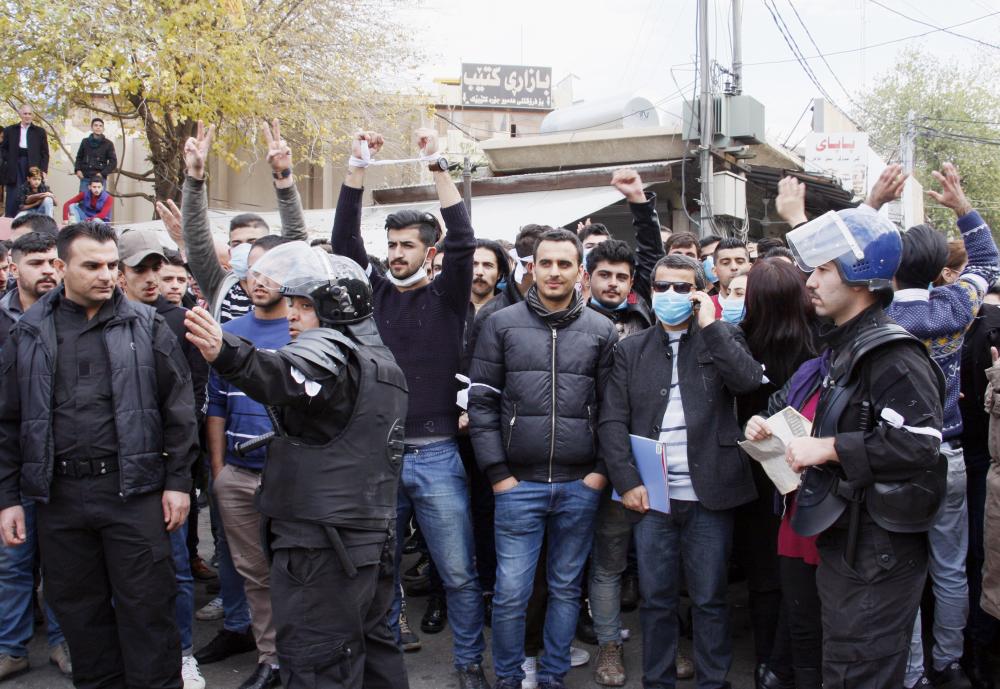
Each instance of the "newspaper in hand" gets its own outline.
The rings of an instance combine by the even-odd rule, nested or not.
[[[796,410],[790,407],[786,407],[765,421],[772,431],[772,436],[760,441],[741,441],[739,444],[747,454],[760,463],[768,476],[783,496],[799,488],[800,475],[794,472],[788,465],[785,458],[786,444],[796,437],[810,436],[812,424]]]

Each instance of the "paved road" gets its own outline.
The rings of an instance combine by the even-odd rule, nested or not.
[[[450,632],[435,635],[421,634],[423,650],[406,656],[411,689],[457,689],[458,683],[452,671]],[[732,587],[733,612],[736,659],[730,677],[734,689],[748,689],[753,686],[752,675],[754,660],[745,602],[745,587],[738,584]],[[38,633],[30,646],[31,671],[16,678],[0,683],[1,689],[70,689],[73,684],[49,664],[44,633]],[[244,654],[216,664],[201,667],[209,689],[235,689],[253,672],[256,662],[255,654]],[[624,625],[632,631],[631,639],[626,644],[626,665],[629,675],[628,689],[640,689],[641,647],[638,612],[624,614]],[[599,687],[593,680],[593,658],[589,665],[572,670],[566,678],[566,685],[572,689]],[[195,648],[208,642],[221,626],[221,622],[201,622],[195,621]],[[425,608],[425,599],[413,598],[409,602],[412,625],[416,629]],[[211,537],[208,531],[206,512],[201,524],[202,552],[207,558],[211,555]],[[199,608],[211,598],[206,592],[204,584],[198,583],[196,587],[196,604]],[[488,656],[485,662],[488,677],[492,680],[491,662]],[[690,654],[690,641],[684,639],[683,648]],[[679,683],[683,687],[694,687],[694,681]],[[595,655],[596,647],[582,646]],[[405,566],[409,566],[412,558],[408,558]]]

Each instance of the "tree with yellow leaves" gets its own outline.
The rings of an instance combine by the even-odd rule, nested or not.
[[[369,121],[376,114],[392,113],[395,101],[385,84],[414,63],[414,49],[401,27],[394,20],[397,0],[91,0],[54,0],[39,3],[2,0],[0,7],[0,35],[7,37],[0,44],[0,91],[12,106],[24,100],[33,104],[53,138],[60,138],[56,121],[72,108],[84,108],[120,122],[124,130],[142,132],[148,141],[150,167],[142,171],[121,170],[118,174],[153,183],[156,201],[178,200],[184,173],[183,145],[201,119],[218,123],[215,149],[230,165],[237,166],[237,154],[255,139],[261,119],[279,116],[287,132],[295,132],[294,144],[303,159],[321,161],[328,146],[349,135],[357,122]]]

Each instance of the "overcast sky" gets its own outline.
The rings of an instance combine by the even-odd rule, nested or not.
[[[430,91],[435,77],[459,77],[461,61],[551,66],[556,83],[571,72],[579,78],[573,89],[576,100],[636,92],[676,110],[679,86],[690,95],[694,80],[696,0],[426,0],[412,15],[418,43],[428,52],[426,64],[417,78]],[[833,72],[819,59],[808,61],[820,82],[837,104],[848,110],[851,103],[843,88],[853,95],[891,67],[900,51],[911,45],[945,59],[979,60],[1000,58],[1000,50],[942,32],[878,47],[860,48],[934,30],[925,24],[948,26],[996,13],[952,30],[986,42],[1000,44],[1000,0],[877,0],[917,21],[911,21],[875,4],[876,0],[772,0],[805,56],[818,53],[792,9],[796,9],[822,53],[853,51],[827,57]],[[743,24],[744,92],[765,104],[767,133],[772,140],[784,141],[810,99],[821,95],[798,64],[762,0],[744,0]],[[728,67],[730,63],[730,0],[710,0],[710,42],[713,57]],[[804,119],[789,143],[794,144],[809,127]]]

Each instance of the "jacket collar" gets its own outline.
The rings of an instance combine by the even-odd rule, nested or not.
[[[659,325],[656,321],[644,299],[632,290],[626,298],[626,308],[619,310],[609,309],[600,304],[596,304],[590,299],[587,306],[616,323],[628,315],[632,314],[642,319],[647,327],[655,325]]]

